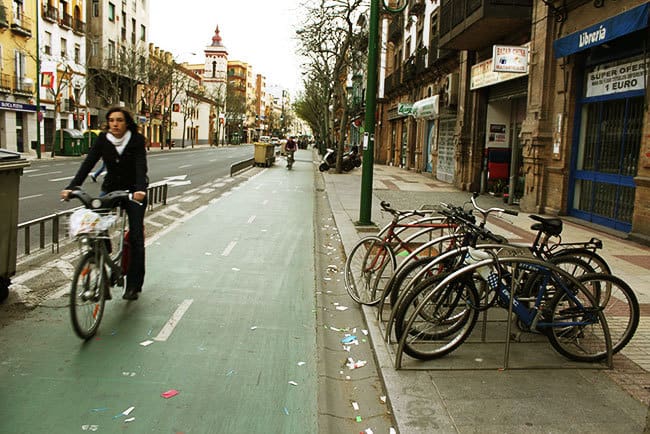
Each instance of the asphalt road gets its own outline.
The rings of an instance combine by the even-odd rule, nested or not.
[[[213,179],[229,175],[230,165],[236,162],[253,157],[253,145],[242,145],[235,147],[205,148],[187,148],[183,150],[161,151],[150,152],[148,158],[150,183],[166,180],[170,183],[169,195],[178,195],[196,186]],[[32,160],[30,166],[25,169],[21,178],[19,197],[19,222],[24,222],[67,209],[79,206],[77,202],[64,203],[59,200],[59,193],[73,177],[82,161],[82,157],[58,157],[54,159]],[[83,187],[91,193],[98,193],[102,177],[97,184],[87,179]]]

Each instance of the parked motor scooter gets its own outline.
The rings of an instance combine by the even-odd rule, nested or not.
[[[361,157],[359,153],[358,146],[355,145],[347,152],[343,154],[342,161],[342,170],[346,172],[350,171],[356,167],[361,167]],[[319,166],[319,170],[322,172],[327,171],[332,167],[336,167],[336,161],[337,153],[335,149],[328,148],[323,160]]]

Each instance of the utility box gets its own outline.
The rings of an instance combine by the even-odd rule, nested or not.
[[[74,129],[65,129],[61,130],[57,130],[54,139],[55,146],[59,155],[70,156],[80,156],[82,153],[82,142],[84,137],[81,131]]]
[[[275,161],[274,150],[275,146],[271,143],[257,142],[253,145],[255,145],[254,156],[254,162],[256,166],[261,166],[268,167],[272,165]]]
[[[17,153],[0,149],[0,202],[3,210],[0,214],[0,303],[8,297],[8,288],[11,282],[10,278],[15,274],[16,268],[17,240],[17,231],[19,207],[19,189],[20,177],[25,167],[29,166],[28,162]]]

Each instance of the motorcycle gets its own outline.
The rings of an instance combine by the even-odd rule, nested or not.
[[[294,152],[296,151],[287,151],[287,158],[286,156],[287,164],[287,169],[290,171],[295,160],[294,159]]]
[[[355,145],[349,151],[344,153],[342,159],[342,171],[348,172],[356,167],[360,167],[362,162],[358,147]],[[336,166],[337,153],[335,149],[328,148],[323,160],[319,166],[319,170],[322,172],[327,171],[332,167]]]

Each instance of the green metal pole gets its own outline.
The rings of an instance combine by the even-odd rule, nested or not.
[[[378,50],[379,28],[379,0],[371,0],[369,24],[369,36],[367,70],[366,102],[363,144],[363,158],[360,203],[360,213],[358,225],[371,225],[372,190],[373,180],[374,148],[375,119],[376,107],[377,83],[377,66]]]
[[[36,10],[35,9],[36,27],[36,130],[37,144],[36,148],[37,158],[41,160],[41,141],[40,126],[41,118],[40,91],[40,54],[39,31],[39,8],[40,4],[39,0],[35,0],[35,4]]]

